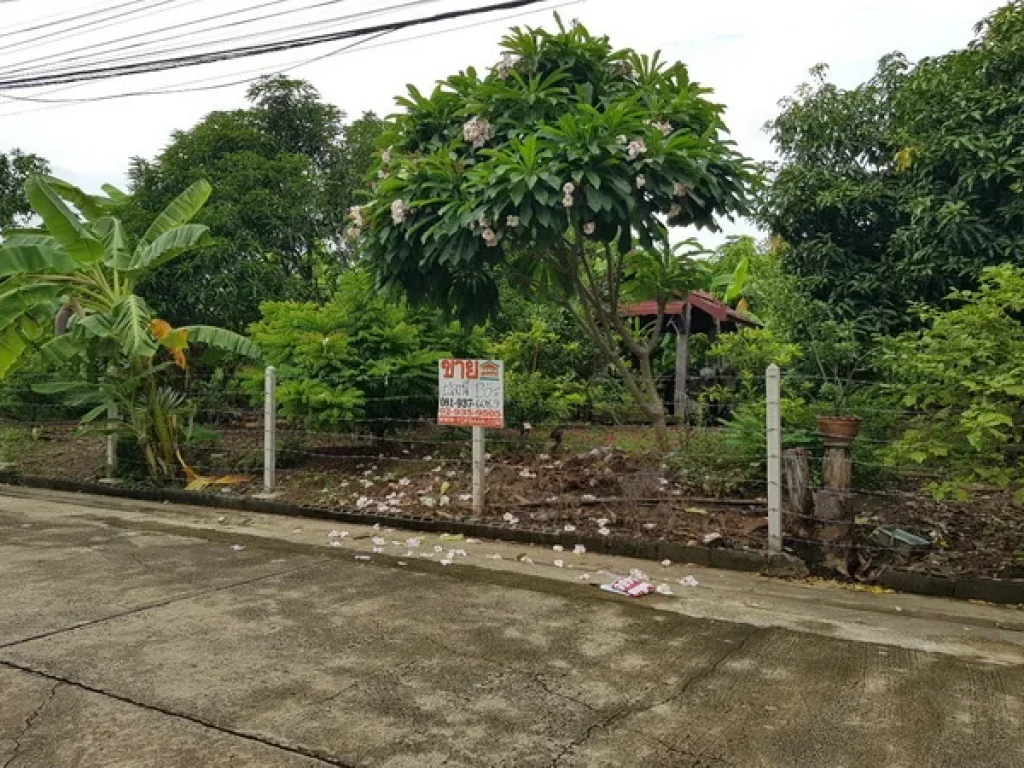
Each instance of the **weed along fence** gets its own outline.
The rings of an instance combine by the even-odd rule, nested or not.
[[[506,414],[519,407],[516,393],[507,391],[500,361],[443,360],[434,376],[407,381],[392,373],[381,394],[344,406],[359,413],[313,422],[295,408],[306,399],[326,396],[309,380],[289,377],[270,367],[240,385],[211,377],[191,376],[185,384],[200,404],[183,418],[183,481],[195,495],[225,505],[270,505],[457,530],[591,548],[611,548],[653,557],[753,567],[779,552],[800,557],[812,571],[875,584],[898,572],[930,577],[1020,579],[1023,514],[1002,492],[973,494],[969,502],[936,498],[935,485],[943,479],[931,471],[891,460],[883,430],[894,421],[917,415],[881,408],[858,419],[829,419],[801,412],[799,392],[813,383],[772,366],[758,379],[728,382],[717,391],[714,407],[735,414],[724,427],[711,409],[685,427],[673,428],[668,446],[658,447],[653,429],[632,418],[606,424],[582,421],[528,423],[509,421]],[[38,394],[24,378],[1,402],[0,454],[9,480],[70,482],[125,493],[167,493],[147,480],[130,437],[122,433],[114,446],[104,430],[81,431],[75,409]],[[728,397],[748,397],[744,386],[759,392],[761,408],[734,406]]]

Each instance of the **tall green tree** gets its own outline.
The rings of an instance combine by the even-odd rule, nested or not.
[[[48,163],[37,155],[25,153],[17,148],[8,153],[0,153],[0,230],[23,224],[32,213],[32,209],[24,193],[24,185],[30,175],[49,173]]]
[[[617,371],[633,397],[664,436],[665,416],[652,365],[666,303],[695,284],[699,271],[686,254],[669,247],[666,225],[716,228],[719,217],[742,212],[751,169],[725,138],[720,107],[706,98],[708,90],[691,81],[685,67],[628,50],[615,51],[606,37],[593,36],[581,25],[562,26],[557,32],[515,28],[503,41],[503,61],[482,77],[473,68],[446,79],[428,96],[413,88],[397,102],[404,109],[387,132],[378,168],[380,181],[370,205],[353,211],[353,230],[384,282],[401,286],[414,301],[428,300],[468,317],[482,318],[497,308],[499,274],[510,274],[540,298],[551,300],[572,314],[581,329]],[[657,304],[657,320],[647,328],[634,328],[620,315],[620,302],[652,298]]]
[[[177,191],[201,178],[210,180],[216,192],[196,220],[210,228],[210,244],[204,249],[156,272],[144,287],[154,306],[174,323],[217,323],[240,331],[259,317],[259,303],[268,300],[323,300],[332,294],[338,275],[354,257],[343,238],[344,212],[364,183],[378,119],[370,115],[346,127],[341,110],[322,101],[314,87],[302,81],[277,76],[262,79],[248,90],[249,108],[210,114],[191,129],[175,133],[168,147],[152,161],[136,158],[130,171],[133,199],[126,214],[126,225],[137,235]]]
[[[1014,0],[977,26],[978,36],[967,48],[912,64],[900,53],[883,58],[873,79],[853,89],[842,89],[828,81],[826,67],[815,68],[813,82],[798,91],[768,128],[782,158],[761,210],[762,222],[791,246],[784,252],[784,266],[814,298],[827,302],[840,317],[858,318],[869,332],[896,332],[919,322],[910,308],[916,301],[940,305],[953,290],[975,286],[984,267],[1007,262],[1024,264],[1024,162],[1019,151],[1024,139],[1024,3]]]

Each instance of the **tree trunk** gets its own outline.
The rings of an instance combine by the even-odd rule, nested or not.
[[[640,369],[643,380],[644,390],[647,397],[647,404],[642,404],[654,429],[656,439],[659,449],[664,450],[668,447],[669,436],[666,419],[664,404],[655,379],[651,362],[651,352],[649,351],[639,356]]]
[[[823,468],[823,483],[826,488],[842,491],[848,491],[852,486],[852,457],[849,444],[834,444],[826,443]]]
[[[823,551],[825,565],[847,576],[851,575],[854,559],[855,510],[852,501],[852,459],[849,440],[826,441],[823,472],[824,488],[814,494],[815,515]]]
[[[802,538],[808,538],[809,529],[813,528],[814,500],[811,482],[810,461],[808,452],[804,449],[792,449],[784,452],[783,460],[788,501],[788,512],[795,519],[796,529],[802,532]]]

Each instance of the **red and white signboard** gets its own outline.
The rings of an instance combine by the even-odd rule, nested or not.
[[[443,359],[439,361],[439,394],[438,425],[502,428],[504,424],[503,362],[490,360]]]

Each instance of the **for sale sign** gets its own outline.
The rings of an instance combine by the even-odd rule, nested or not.
[[[444,359],[439,361],[439,396],[438,423],[442,425],[502,428],[504,422],[503,362],[491,360]]]

